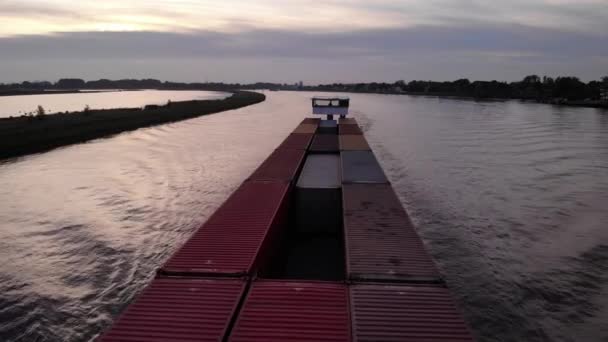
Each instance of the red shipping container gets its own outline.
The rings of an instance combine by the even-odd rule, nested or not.
[[[244,279],[157,278],[136,298],[114,323],[111,329],[97,340],[106,342],[121,341],[160,342],[169,341],[222,341],[227,332],[230,322],[243,295],[246,283]]]
[[[350,323],[347,287],[340,283],[285,281],[260,280],[254,282],[247,296],[238,318],[228,341],[261,341],[265,342],[282,341],[350,341]]]
[[[402,281],[417,282],[440,282],[441,278],[432,259],[425,249],[424,244],[417,234],[409,217],[392,188],[389,184],[343,184],[343,197],[344,231],[346,251],[347,274],[350,279]]]
[[[303,124],[317,124],[317,126],[320,122],[320,118],[306,118],[300,123]]]
[[[297,173],[302,166],[306,151],[304,150],[281,149],[277,149],[266,159],[250,177],[249,180],[260,181],[293,181]]]
[[[349,287],[352,321],[353,340],[359,342],[393,341],[408,342],[470,342],[475,341],[469,329],[454,303],[448,290],[442,287],[426,285],[366,284],[356,284]]]
[[[303,150],[307,150],[310,144],[314,134],[304,134],[292,133],[281,143],[277,149],[290,149]]]
[[[350,117],[352,118],[340,118],[339,120],[339,124],[352,124],[356,125],[358,124],[356,120],[357,119]]]
[[[305,124],[303,123],[296,127],[292,133],[293,133],[314,134],[316,131],[318,127],[318,125],[317,123],[311,124]]]
[[[345,151],[372,151],[364,136],[362,135],[340,135],[339,140],[340,150]]]
[[[289,208],[289,202],[288,197],[290,189],[289,182],[244,182],[209,219],[167,262],[161,269],[162,274],[194,274],[211,275],[218,274],[236,276],[251,274],[255,269],[264,265],[275,246],[272,245],[276,237],[286,224]]]
[[[339,134],[342,135],[359,135],[363,134],[360,128],[357,124],[339,124]]]

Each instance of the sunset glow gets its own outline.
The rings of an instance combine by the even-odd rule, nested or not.
[[[91,2],[60,0],[0,0],[0,73],[10,81],[32,78],[57,78],[69,72],[88,77],[135,76],[142,75],[195,81],[200,77],[228,81],[261,80],[290,81],[299,79],[312,82],[321,81],[408,78],[454,79],[465,76],[483,79],[509,79],[530,73],[555,74],[568,70],[580,77],[593,80],[608,67],[608,7],[605,0],[513,0],[508,2],[440,0],[431,1],[413,0],[390,1],[336,0],[313,2],[301,0],[228,0],[224,1],[162,0],[103,1]],[[196,72],[174,67],[179,65],[191,65]]]
[[[447,25],[457,23],[487,22],[557,28],[587,31],[605,28],[607,24],[594,19],[606,18],[608,11],[605,1],[569,1],[541,0],[527,1],[517,0],[502,4],[497,2],[472,2],[466,5],[459,1],[443,0],[430,2],[421,0],[387,1],[334,0],[312,4],[308,1],[292,0],[288,2],[276,0],[245,1],[241,0],[214,1],[160,0],[147,1],[137,0],[127,2],[115,0],[99,2],[78,2],[63,0],[42,1],[30,0],[21,1],[3,0],[0,4],[0,34],[6,36],[24,34],[43,34],[54,32],[125,30],[142,30],[180,32],[187,30],[209,30],[232,31],[249,28],[341,31],[362,28],[408,27],[419,25]]]

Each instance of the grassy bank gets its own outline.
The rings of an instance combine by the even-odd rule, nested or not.
[[[225,99],[219,100],[211,100],[174,102],[161,106],[147,106],[143,109],[137,108],[126,108],[102,110],[88,110],[77,112],[29,117],[5,118],[0,119],[0,159],[14,157],[32,153],[45,151],[60,146],[81,142],[143,127],[182,120],[199,116],[238,108],[258,103],[265,100],[265,95],[253,92],[240,91]]]

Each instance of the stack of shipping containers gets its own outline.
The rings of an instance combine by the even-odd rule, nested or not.
[[[193,235],[160,269],[157,276],[117,319],[111,329],[100,337],[100,341],[223,341],[228,334],[244,298],[252,278],[259,271],[263,271],[273,257],[274,245],[286,229],[290,210],[290,196],[294,181],[302,166],[305,155],[319,122],[314,119],[305,119],[285,140],[216,211]]]
[[[351,341],[350,323],[347,286],[343,283],[335,282],[268,280],[258,280],[253,282],[251,288],[231,333],[229,341],[248,341],[271,342],[294,341],[323,341],[346,342]]]
[[[342,165],[342,197],[346,262],[346,273],[349,287],[353,340],[360,341],[472,341],[473,338],[444,285],[433,261],[416,232],[407,214],[355,121],[351,119],[340,123],[340,144]]]
[[[116,321],[111,329],[100,337],[104,341],[365,341],[473,341],[471,336],[436,268],[355,120],[341,118],[339,122],[306,118],[161,268],[157,276]]]
[[[246,279],[183,277],[157,277],[142,292],[129,306],[114,323],[112,328],[100,337],[102,341],[113,342],[136,341],[147,342],[170,341],[174,342],[199,341],[221,341],[228,332],[231,320],[237,311],[238,305],[246,289]]]
[[[294,190],[290,225],[287,229],[288,238],[283,240],[285,253],[277,257],[280,271],[273,273],[274,279],[254,279],[227,341],[351,341],[351,335],[347,285],[344,281],[344,267],[342,247],[341,230],[341,177],[337,125],[320,120],[299,175],[294,182]],[[293,134],[307,134],[306,125],[310,122],[304,121]],[[340,251],[337,256],[333,252]],[[333,277],[338,279],[328,280]]]

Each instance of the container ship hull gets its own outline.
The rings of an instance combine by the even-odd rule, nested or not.
[[[438,341],[474,341],[473,337],[439,272],[366,140],[355,119],[324,120],[307,117],[253,173],[159,270],[157,276],[97,340],[104,341]]]

